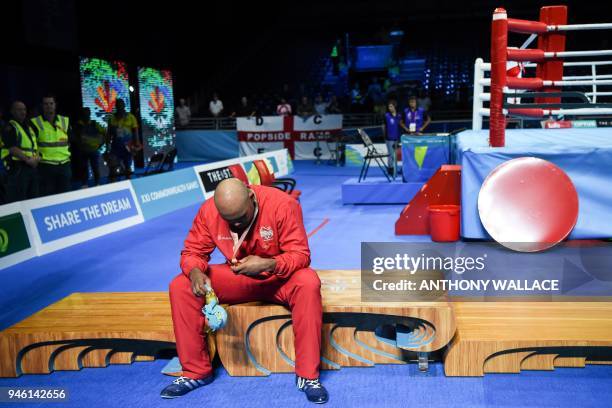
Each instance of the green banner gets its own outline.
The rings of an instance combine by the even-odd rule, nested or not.
[[[0,258],[4,257],[17,252],[30,248],[30,243],[21,213],[15,213],[0,217]]]

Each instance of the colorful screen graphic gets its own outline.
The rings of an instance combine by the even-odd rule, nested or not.
[[[82,57],[80,61],[80,71],[83,106],[90,108],[92,119],[96,120],[100,125],[106,126],[108,122],[108,117],[112,114],[115,109],[117,99],[123,99],[126,105],[126,111],[130,111],[130,103],[129,86],[127,68],[125,63],[117,61],[111,61],[95,58],[86,58]]]
[[[174,109],[173,84],[172,75],[170,71],[151,68],[139,67],[138,74],[141,118],[144,144],[144,149],[145,157],[149,157],[155,153],[175,146]]]

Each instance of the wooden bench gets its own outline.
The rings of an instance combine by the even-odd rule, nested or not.
[[[583,367],[587,364],[612,364],[612,302],[453,302],[457,324],[457,332],[447,351],[444,363],[446,376],[482,376],[486,373],[518,373],[522,370],[552,370],[556,367]]]
[[[164,292],[144,292],[140,293],[74,293],[0,333],[0,377],[13,377],[29,373],[47,373],[57,370],[77,370],[83,367],[103,367],[109,364],[128,364],[134,361],[153,360],[160,350],[175,347],[168,295]],[[321,279],[324,309],[324,326],[322,336],[322,366],[326,369],[337,369],[343,366],[368,366],[381,363],[406,363],[404,349],[425,353],[443,348],[452,339],[455,329],[452,307],[446,303],[360,303],[360,271],[319,271]],[[211,355],[215,354],[215,343],[223,365],[231,375],[267,375],[272,372],[293,372],[294,353],[290,314],[286,308],[276,305],[251,303],[228,307],[229,325],[216,334],[216,341],[210,341]],[[389,325],[402,324],[413,329],[410,333],[384,339],[375,335],[374,330],[385,324]]]
[[[454,316],[450,304],[429,302],[413,303],[382,302],[378,303],[361,302],[360,271],[336,270],[318,272],[322,282],[323,315],[322,346],[322,369],[338,369],[342,367],[369,366],[376,364],[401,364],[407,362],[404,350],[427,353],[441,349],[448,344],[455,332]],[[224,367],[231,376],[264,376],[273,373],[294,371],[295,354],[290,312],[283,306],[255,303],[230,306],[228,310],[229,315],[228,326],[217,333],[217,350]],[[385,340],[375,335],[375,330],[381,326],[398,324],[412,328],[411,334]],[[421,354],[421,364],[426,363],[427,354]]]
[[[55,303],[0,333],[0,377],[11,377],[33,373],[47,373],[57,370],[78,370],[84,367],[103,367],[109,364],[128,364],[134,361],[142,361],[153,360],[158,350],[174,347],[174,336],[167,292],[130,293],[75,293]]]

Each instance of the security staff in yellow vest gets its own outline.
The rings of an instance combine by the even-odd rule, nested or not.
[[[44,195],[56,194],[66,192],[71,189],[71,180],[72,174],[70,161],[71,157],[71,153],[69,149],[69,135],[70,127],[68,117],[62,116],[56,114],[56,102],[55,97],[50,95],[43,97],[43,114],[32,119],[31,121],[35,128],[37,133],[38,145],[41,158],[39,169],[41,194]]]
[[[7,169],[7,202],[13,202],[38,197],[39,189],[39,185],[38,168],[40,160],[38,149],[36,136],[30,124],[26,119],[27,114],[26,105],[20,101],[15,101],[11,106],[11,111],[12,119],[5,128],[2,137],[3,146],[0,153]]]

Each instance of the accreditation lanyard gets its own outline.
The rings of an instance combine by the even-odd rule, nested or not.
[[[418,112],[418,109],[414,111],[413,111],[409,109],[407,114],[409,121],[409,131],[412,132],[416,132],[416,124]]]
[[[417,124],[416,123],[419,115],[418,114],[418,109],[414,111],[410,110],[408,110],[408,114],[409,122]]]
[[[230,260],[230,264],[232,259],[235,259],[235,257],[239,249],[256,220],[258,213],[258,204],[256,198],[254,201],[255,209],[253,217],[249,225],[237,240],[237,234],[230,230],[230,233],[234,242],[232,258]]]

